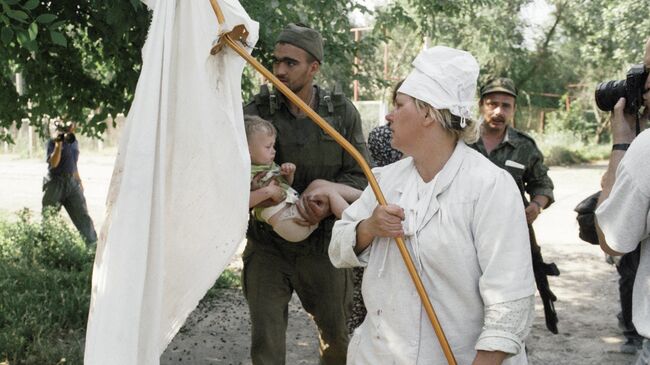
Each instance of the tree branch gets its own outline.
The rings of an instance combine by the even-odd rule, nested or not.
[[[526,84],[533,76],[539,67],[544,61],[548,55],[548,51],[549,45],[554,36],[556,31],[559,24],[563,19],[562,17],[565,4],[560,2],[557,6],[556,4],[555,20],[553,24],[546,33],[544,41],[541,46],[538,50],[538,54],[529,71],[521,78],[520,77],[518,88],[522,89],[524,84]]]

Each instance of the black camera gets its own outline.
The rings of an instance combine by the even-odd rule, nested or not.
[[[59,121],[58,121],[54,123],[55,128],[58,133],[63,133],[63,134],[67,133],[71,133],[70,132],[72,128],[72,124]]]
[[[643,64],[638,64],[632,66],[628,71],[625,80],[614,80],[601,83],[597,86],[595,93],[595,99],[598,107],[604,111],[612,111],[615,105],[622,96],[626,99],[626,104],[624,110],[625,114],[637,114],[640,108],[643,104],[643,96],[645,89],[645,83],[648,75],[648,71]]]
[[[72,134],[72,124],[70,123],[59,122],[55,122],[55,127],[58,134],[54,140],[69,143],[73,143],[77,140],[73,132]]]

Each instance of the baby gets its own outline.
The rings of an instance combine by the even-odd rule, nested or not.
[[[319,225],[300,225],[296,220],[303,220],[298,210],[299,198],[298,194],[291,186],[297,166],[288,162],[279,166],[274,162],[276,130],[272,123],[256,116],[244,116],[245,127],[251,162],[251,189],[249,203],[249,208],[253,208],[253,214],[256,220],[268,223],[279,236],[290,242],[299,242],[305,240]],[[349,206],[349,202],[356,200],[362,191],[344,185],[332,183],[325,180],[315,180],[308,186],[307,190],[317,189],[328,198],[330,207],[336,217],[340,218],[343,210]],[[257,207],[263,202],[269,200],[276,204],[269,207]]]

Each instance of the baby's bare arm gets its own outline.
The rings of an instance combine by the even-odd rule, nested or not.
[[[282,176],[284,176],[289,186],[293,184],[296,168],[295,164],[291,163],[283,163],[280,167],[280,172]]]

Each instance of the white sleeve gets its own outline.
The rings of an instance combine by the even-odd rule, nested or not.
[[[511,176],[504,170],[500,170],[492,181],[486,181],[475,206],[472,228],[479,266],[482,272],[479,282],[479,291],[486,306],[509,301],[526,297],[534,294],[535,288],[530,250],[529,237],[522,198]]]
[[[500,351],[514,355],[519,353],[524,347],[524,340],[530,331],[534,318],[534,296],[532,295],[527,297],[507,302],[486,306],[483,330],[475,346],[475,350],[494,351]]]
[[[648,223],[650,207],[650,198],[641,191],[634,178],[627,169],[627,165],[622,162],[616,173],[616,181],[609,196],[596,210],[597,222],[605,237],[608,246],[615,251],[623,253],[631,252],[638,246],[639,242],[648,237]]]
[[[356,229],[358,224],[363,220],[371,216],[372,212],[376,206],[377,202],[372,189],[368,186],[363,192],[358,200],[349,206],[343,213],[341,219],[335,222],[332,232],[331,239],[328,250],[329,257],[333,265],[338,268],[343,268],[361,266],[366,266],[369,254],[369,247],[357,256],[354,250],[356,243]]]

